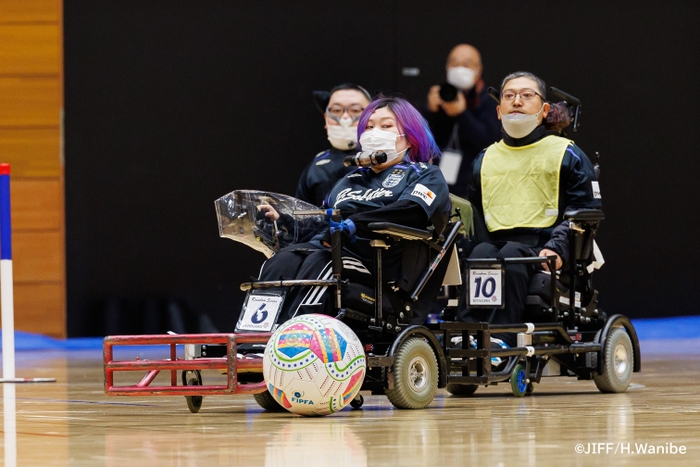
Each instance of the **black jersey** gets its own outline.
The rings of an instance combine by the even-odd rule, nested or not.
[[[449,210],[449,194],[447,185],[440,169],[436,166],[420,163],[403,162],[377,173],[369,168],[357,168],[344,177],[333,187],[324,203],[326,206],[340,209],[344,217],[352,213],[381,208],[398,201],[411,201],[419,204],[430,218],[436,213]]]
[[[320,152],[315,157],[304,170],[300,178],[297,188],[295,196],[300,199],[320,207],[324,199],[336,182],[354,168],[344,166],[344,157],[357,154],[357,149],[349,151],[344,151],[334,148]]]

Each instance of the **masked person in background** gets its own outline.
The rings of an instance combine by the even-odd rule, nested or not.
[[[259,280],[302,279],[329,279],[332,273],[330,235],[334,229],[343,233],[343,278],[356,282],[371,285],[374,255],[369,239],[376,237],[368,228],[368,223],[385,221],[422,229],[432,226],[441,231],[446,224],[450,209],[449,191],[441,171],[429,161],[441,155],[426,122],[410,103],[400,97],[378,98],[368,105],[358,120],[357,132],[364,151],[383,152],[388,156],[386,162],[368,167],[354,168],[337,182],[324,201],[324,207],[340,209],[343,221],[331,224],[330,229],[321,232],[308,243],[295,245],[282,249],[265,263],[260,274]],[[328,313],[332,310],[327,287],[292,287],[287,293],[278,324],[299,314],[316,313]],[[401,273],[402,247],[398,246],[387,251],[383,259],[385,281],[399,280],[396,275]],[[270,205],[260,205],[270,221],[285,222]],[[423,315],[413,314],[416,322],[423,323],[427,315],[426,310]]]
[[[446,67],[446,82],[441,85],[435,85],[431,87],[427,97],[427,105],[423,113],[443,154],[439,165],[450,187],[450,191],[456,195],[466,197],[471,164],[474,159],[484,148],[501,138],[501,126],[496,113],[496,102],[490,97],[482,76],[483,68],[479,51],[473,46],[466,44],[459,44],[453,48],[448,57]]]
[[[357,137],[357,122],[362,112],[371,100],[369,93],[361,86],[349,83],[345,83],[334,87],[327,96],[318,97],[318,93],[315,93],[320,108],[323,112],[328,139],[332,147],[319,153],[315,157],[304,170],[299,180],[295,196],[300,199],[320,207],[323,200],[335,183],[353,168],[347,167],[343,164],[345,156],[354,155],[360,150]]]
[[[478,156],[472,168],[468,199],[477,213],[484,218],[489,238],[477,245],[471,253],[469,258],[506,258],[542,256],[556,256],[556,269],[561,269],[564,261],[569,257],[568,222],[562,218],[568,209],[601,207],[600,193],[591,161],[574,142],[549,131],[546,126],[551,106],[546,100],[545,82],[530,72],[517,72],[509,75],[503,80],[497,114],[503,125],[503,139],[491,145]],[[462,321],[486,322],[493,324],[515,324],[521,322],[530,276],[540,267],[548,268],[546,263],[542,266],[523,264],[505,264],[504,309],[468,308],[464,287],[458,310],[458,316]],[[514,346],[512,334],[500,336],[509,345]]]

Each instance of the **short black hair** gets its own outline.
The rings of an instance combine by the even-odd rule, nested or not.
[[[523,71],[519,71],[510,74],[503,79],[500,90],[502,94],[505,84],[509,81],[517,78],[524,77],[531,79],[536,82],[539,89],[539,93],[542,97],[543,100],[546,100],[546,87],[545,83],[542,79],[530,72]]]
[[[341,90],[355,90],[362,93],[366,97],[369,102],[371,102],[372,98],[369,92],[362,86],[352,83],[343,83],[332,88],[331,91],[313,91],[312,93],[316,106],[321,113],[325,113],[332,94]]]
[[[344,90],[355,90],[361,92],[369,100],[367,101],[372,101],[372,98],[369,92],[363,87],[359,85],[352,83],[343,83],[332,88],[329,94],[329,97],[337,91]]]

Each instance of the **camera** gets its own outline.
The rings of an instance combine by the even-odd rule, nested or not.
[[[441,99],[445,102],[451,102],[456,100],[458,95],[459,90],[453,85],[446,82],[440,85],[439,95]]]

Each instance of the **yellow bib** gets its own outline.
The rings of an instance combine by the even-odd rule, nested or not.
[[[482,203],[486,225],[490,232],[515,228],[545,228],[553,225],[558,215],[559,182],[561,165],[566,149],[573,141],[557,136],[548,136],[532,144],[520,147],[511,147],[500,141],[488,147],[484,156],[481,169]]]

